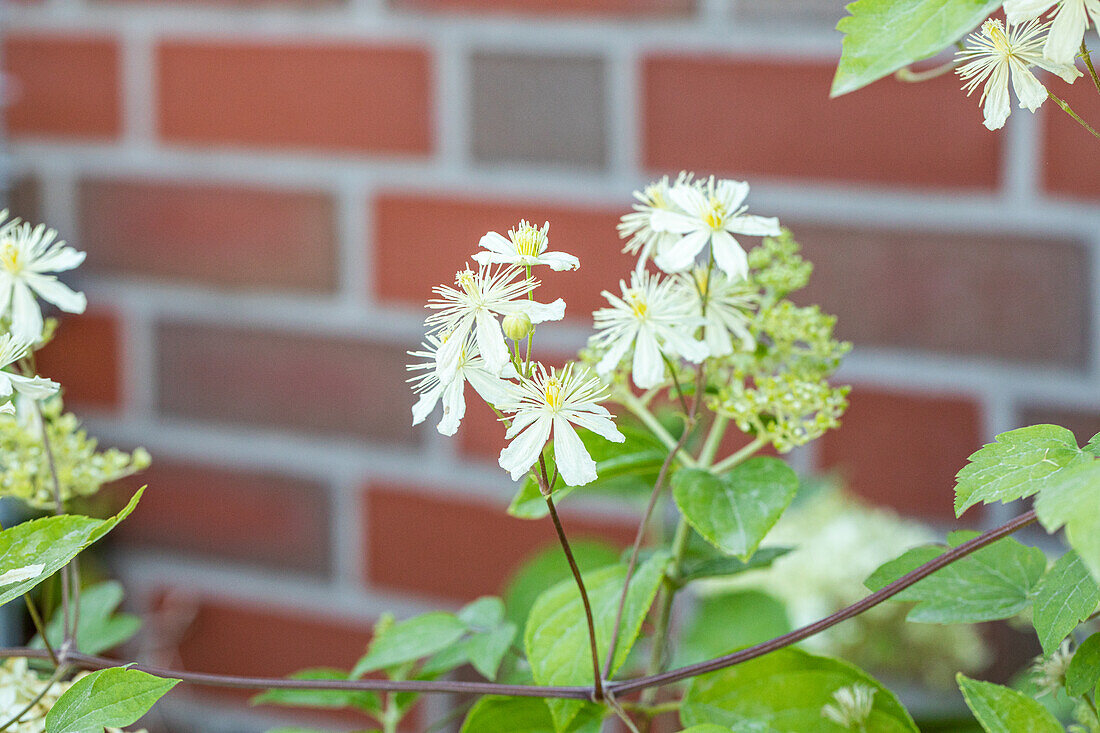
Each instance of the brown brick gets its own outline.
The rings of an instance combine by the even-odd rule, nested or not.
[[[35,223],[42,221],[42,213],[38,180],[30,176],[23,176],[14,180],[9,190],[6,205],[12,218],[16,217]]]
[[[125,545],[269,567],[274,569],[326,574],[330,566],[330,501],[325,486],[317,482],[264,472],[243,471],[156,458],[150,468],[126,482],[121,491],[128,498],[138,486],[149,485],[137,511],[119,527],[114,540]]]
[[[4,40],[4,68],[15,86],[15,100],[4,111],[7,132],[13,137],[60,137],[100,139],[117,137],[121,127],[121,107],[119,81],[119,52],[117,43],[110,38],[55,34],[19,33],[7,33]]]
[[[557,273],[543,267],[536,274],[543,284],[535,293],[544,303],[561,296],[567,301],[566,319],[591,324],[591,311],[608,303],[599,293],[603,288],[618,293],[618,280],[628,278],[635,259],[621,253],[622,244],[615,229],[621,211],[532,201],[471,199],[432,194],[392,192],[381,194],[374,201],[374,268],[370,273],[376,293],[382,300],[420,306],[433,296],[431,288],[439,283],[453,284],[455,272],[469,263],[476,267],[471,257],[478,249],[478,241],[488,231],[506,232],[523,218],[539,223],[550,220],[550,248],[571,253],[580,259],[579,271]],[[440,222],[446,222],[446,231],[441,235]]]
[[[471,60],[471,81],[472,143],[474,159],[485,162],[531,162],[559,166],[602,168],[606,162],[604,65],[599,57],[576,57],[494,53],[476,53]]]
[[[172,142],[373,153],[425,154],[432,150],[432,83],[429,56],[420,46],[327,45],[194,42],[180,40],[163,42],[157,50],[157,66],[160,136]]]
[[[918,231],[856,230],[791,224],[793,232],[816,267],[808,288],[795,296],[800,303],[820,303],[824,309],[838,315],[837,333],[857,344],[924,349],[959,355],[989,356],[1014,361],[1080,367],[1086,364],[1089,351],[1089,271],[1087,253],[1082,246],[1063,240],[994,235],[942,234]]]
[[[548,15],[581,15],[585,16],[654,17],[686,15],[696,6],[695,0],[391,0],[392,6],[401,9],[463,13],[471,12]]]
[[[1051,192],[1073,198],[1100,201],[1100,150],[1096,139],[1050,100],[1042,107],[1042,144],[1041,173],[1044,188]],[[1053,93],[1067,101],[1072,109],[1095,128],[1100,124],[1100,97],[1087,77],[1078,80],[1071,86],[1058,82],[1052,88]]]
[[[58,381],[62,386],[66,406],[70,408],[89,407],[104,410],[117,410],[120,406],[122,391],[121,357],[123,346],[121,328],[115,313],[100,308],[77,315],[63,315],[54,340],[36,353],[38,373]]]
[[[827,433],[820,441],[821,467],[839,472],[849,489],[872,502],[892,507],[903,513],[945,520],[953,519],[954,476],[966,463],[968,456],[982,445],[980,408],[973,400],[958,395],[902,393],[855,385],[850,396],[851,405],[839,429]]]
[[[916,187],[995,189],[999,179],[1002,139],[981,126],[980,111],[972,98],[968,100],[951,74],[916,86],[887,80],[833,101],[827,97],[836,64],[829,62],[762,62],[727,56],[669,55],[647,57],[642,64],[644,124],[643,161],[650,168],[671,171],[682,169],[774,178],[807,178]]]
[[[284,429],[334,434],[386,444],[409,444],[415,441],[409,410],[414,397],[404,389],[406,353],[399,347],[364,341],[228,327],[166,323],[157,328],[158,401],[160,410],[173,416],[270,429]]]
[[[523,520],[512,518],[505,513],[507,498],[492,503],[482,499],[439,496],[422,489],[409,490],[379,483],[371,485],[364,495],[366,578],[370,583],[390,589],[459,601],[469,600],[485,594],[499,594],[506,580],[534,552],[556,543],[556,535],[549,521]],[[632,542],[635,528],[629,521],[590,518],[568,513],[561,519],[570,539],[599,538],[624,546]]]
[[[1083,445],[1100,432],[1100,411],[1076,409],[1037,404],[1023,406],[1019,412],[1019,426],[1023,426],[1039,424],[1053,424],[1065,427],[1074,433],[1079,443]]]
[[[87,269],[105,274],[187,281],[202,285],[267,290],[332,291],[337,285],[337,240],[334,202],[327,194],[305,191],[252,189],[238,186],[128,180],[89,179],[79,183],[79,200],[82,240],[89,253]]]

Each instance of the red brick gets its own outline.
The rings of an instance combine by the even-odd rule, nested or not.
[[[364,495],[363,509],[367,528],[364,546],[366,578],[370,583],[390,589],[459,601],[469,600],[485,594],[499,594],[510,575],[533,553],[557,542],[550,520],[540,521],[515,519],[505,513],[506,499],[499,502],[434,495],[425,490],[403,490],[395,486],[379,483],[371,485]],[[635,529],[632,522],[582,517],[568,512],[561,520],[571,540],[592,537],[610,540],[623,546],[632,542]]]
[[[815,270],[807,288],[794,296],[799,303],[819,303],[824,310],[838,315],[837,334],[860,345],[927,349],[946,353],[993,357],[1013,361],[1083,367],[1089,359],[1090,284],[1088,256],[1085,246],[1068,240],[996,234],[945,234],[933,232],[839,228],[790,224]]]
[[[619,16],[624,17],[649,16],[657,17],[686,15],[695,7],[695,0],[392,0],[392,4],[399,9],[411,9],[429,11],[458,12],[515,13],[545,15]]]
[[[1053,424],[1065,427],[1074,433],[1079,443],[1083,445],[1100,432],[1100,412],[1093,410],[1074,409],[1041,405],[1029,405],[1023,407],[1020,411],[1018,423],[1022,426],[1041,424]]]
[[[323,45],[166,41],[157,49],[159,114],[158,127],[161,136],[171,142],[259,147],[276,147],[376,153],[424,154],[432,150],[431,58],[421,47],[327,44]]]
[[[835,64],[826,62],[761,62],[729,56],[654,55],[643,62],[644,118],[643,160],[649,168],[673,171],[685,168],[745,176],[824,179],[905,186],[993,189],[999,181],[1002,137],[983,128],[976,100],[966,98],[952,75],[917,85],[885,80],[835,101],[828,98]]]
[[[127,180],[83,180],[78,188],[82,241],[89,253],[87,268],[98,273],[186,281],[207,285],[242,289],[332,291],[337,285],[337,240],[334,204],[330,196],[320,192],[254,189],[234,186]]]
[[[378,196],[373,203],[375,257],[370,276],[379,299],[419,306],[433,296],[431,288],[440,283],[453,284],[455,272],[469,263],[476,268],[471,256],[479,250],[478,240],[488,231],[506,232],[524,218],[539,224],[550,220],[550,249],[575,254],[581,263],[578,271],[557,273],[541,267],[535,275],[544,283],[536,292],[536,297],[545,303],[562,296],[567,302],[566,318],[590,324],[592,310],[608,305],[599,292],[605,289],[618,293],[618,280],[628,278],[635,258],[621,253],[622,245],[615,228],[620,215],[630,209],[625,203],[622,211],[513,200],[490,201],[414,193],[388,193]]]
[[[11,218],[18,217],[26,221],[36,223],[41,221],[41,207],[39,185],[37,179],[30,176],[21,176],[14,181],[9,191],[7,206]]]
[[[149,485],[138,510],[113,535],[116,541],[131,546],[266,566],[282,570],[327,573],[330,566],[330,502],[324,484],[265,472],[243,471],[155,458],[151,467],[125,483],[121,493],[128,498],[138,486]]]
[[[1050,100],[1042,108],[1042,145],[1041,170],[1043,185],[1046,190],[1078,199],[1100,200],[1100,177],[1096,173],[1100,168],[1100,151],[1095,138]],[[1051,91],[1069,103],[1072,109],[1095,128],[1100,126],[1100,98],[1088,77],[1079,80],[1071,86],[1060,83]]]
[[[174,416],[270,429],[287,429],[331,435],[336,434],[387,444],[410,444],[416,441],[409,410],[414,400],[411,391],[405,391],[405,349],[397,346],[339,338],[225,327],[166,323],[157,328],[158,399],[160,410]]]
[[[119,81],[119,49],[114,39],[69,35],[8,33],[4,41],[4,65],[15,86],[15,102],[4,110],[7,131],[14,137],[63,137],[101,139],[117,137],[121,127],[121,107]]]
[[[120,325],[115,314],[107,311],[95,310],[78,315],[64,315],[53,340],[36,354],[38,372],[61,383],[66,404],[69,408],[84,407],[112,410],[120,406],[122,383],[120,360],[123,345]]]
[[[826,434],[820,441],[821,467],[838,471],[850,489],[870,501],[890,506],[904,513],[939,519],[953,519],[954,476],[966,463],[968,456],[982,444],[980,407],[970,399],[958,395],[901,393],[855,386],[850,395],[851,404],[839,428]]]

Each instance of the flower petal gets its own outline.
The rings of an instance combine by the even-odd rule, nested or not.
[[[511,443],[502,450],[498,460],[500,466],[509,472],[513,481],[519,480],[531,467],[537,460],[549,437],[553,418],[543,413],[523,432],[513,439]]]
[[[83,313],[86,308],[87,302],[85,295],[73,290],[53,276],[28,273],[24,273],[24,278],[28,285],[39,294],[42,298],[68,313]]]
[[[477,368],[469,368],[464,371],[464,376],[480,397],[494,407],[504,403],[512,397],[511,384],[483,369]],[[507,363],[505,370],[512,365]]]
[[[668,273],[681,272],[690,268],[694,263],[699,253],[711,238],[712,234],[709,230],[696,230],[687,234],[674,244],[670,246],[664,251],[657,254],[654,261],[661,269]]]
[[[437,385],[421,394],[419,398],[412,408],[413,426],[420,424],[431,414],[439,400],[443,390],[443,384],[437,384]]]
[[[738,280],[748,277],[748,263],[746,254],[737,241],[727,231],[717,231],[712,238],[712,250],[716,263],[731,279]]]
[[[14,374],[7,374],[8,378],[15,391],[33,399],[41,399],[55,394],[60,388],[59,384],[49,379],[37,376],[32,378]]]
[[[695,187],[689,184],[679,184],[671,188],[669,192],[669,197],[671,201],[693,217],[698,219],[707,206],[707,200]]]
[[[55,248],[29,265],[28,269],[36,273],[68,271],[82,264],[86,257],[86,253],[69,246],[55,247]]]
[[[665,367],[656,338],[649,329],[643,327],[639,330],[635,344],[635,349],[632,367],[632,376],[634,384],[641,389],[648,389],[661,383],[665,376]]]
[[[515,248],[509,240],[497,232],[488,232],[479,240],[479,246],[488,250],[499,254],[512,255],[516,254]]]
[[[1011,79],[1013,88],[1022,108],[1026,108],[1033,112],[1041,106],[1048,96],[1046,88],[1023,63],[1014,60],[1012,68]]]
[[[572,255],[566,253],[550,251],[544,253],[537,258],[543,263],[549,265],[554,271],[579,270],[579,259]]]
[[[554,455],[557,468],[566,485],[571,486],[582,486],[591,482],[597,478],[596,464],[587,451],[575,430],[565,417],[558,415],[553,418],[554,438]]]
[[[619,443],[625,442],[625,437],[618,429],[610,418],[579,412],[575,412],[567,417],[575,424],[591,431],[612,442]]]
[[[602,376],[606,376],[612,372],[621,362],[626,353],[634,342],[636,334],[634,331],[622,334],[621,333],[615,342],[599,361],[596,366],[597,373]]]
[[[781,229],[778,218],[744,214],[728,219],[725,226],[726,231],[736,234],[756,236],[777,236],[781,233]]]
[[[26,343],[32,343],[36,341],[42,336],[43,326],[43,318],[38,304],[29,287],[23,281],[17,280],[13,284],[12,319],[12,333],[19,340]]]
[[[999,64],[993,72],[985,87],[985,97],[983,105],[984,123],[987,129],[994,130],[1002,128],[1007,120],[1011,111],[1008,88],[1009,81],[1007,65]]]
[[[464,396],[465,380],[460,376],[444,388],[442,399],[443,405],[443,417],[437,427],[439,433],[446,436],[452,436],[457,432],[461,420],[465,413],[466,407]]]
[[[699,218],[668,210],[655,210],[652,215],[650,221],[650,228],[656,232],[663,233],[669,232],[680,234],[696,230],[704,226]]]
[[[564,317],[566,305],[563,299],[560,298],[548,304],[545,304],[529,300],[514,301],[507,310],[526,314],[535,324],[551,321],[558,321]]]
[[[1044,56],[1051,61],[1061,64],[1073,64],[1077,53],[1081,46],[1083,37],[1088,23],[1083,0],[1065,0],[1059,8],[1049,31],[1043,50]]]

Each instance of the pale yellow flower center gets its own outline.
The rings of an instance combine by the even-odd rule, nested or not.
[[[523,256],[534,257],[538,256],[546,245],[546,235],[539,229],[523,221],[519,227],[509,231],[509,235],[515,246],[517,253]]]
[[[727,213],[725,205],[713,195],[709,195],[707,205],[703,218],[706,224],[713,229],[722,229]]]
[[[16,274],[23,269],[23,263],[20,258],[20,250],[12,239],[8,238],[0,242],[0,263],[10,274]]]
[[[564,401],[563,390],[563,385],[556,376],[552,376],[546,381],[544,392],[546,403],[552,410],[556,410],[560,409]]]
[[[648,305],[644,297],[644,293],[638,290],[632,289],[625,294],[625,300],[630,306],[635,316],[640,319],[644,319],[648,313]]]
[[[650,184],[644,189],[645,197],[653,208],[662,209],[670,209],[665,194],[665,190],[664,186],[656,184]]]
[[[1011,44],[1003,27],[999,21],[991,19],[985,22],[982,27],[983,32],[990,38],[997,53],[1003,56],[1008,57],[1014,53]]]
[[[709,283],[708,271],[704,269],[697,269],[693,271],[693,276],[699,293],[704,297],[707,295]]]
[[[461,287],[466,294],[472,297],[478,297],[479,293],[475,275],[472,271],[467,269],[456,274],[455,282]]]

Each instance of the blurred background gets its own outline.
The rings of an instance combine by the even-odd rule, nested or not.
[[[915,86],[887,80],[835,101],[827,93],[840,46],[837,0],[10,0],[2,5],[4,185],[12,214],[49,224],[89,257],[73,281],[89,295],[89,313],[65,320],[41,370],[64,384],[67,401],[104,443],[151,450],[150,492],[115,537],[110,568],[126,582],[130,607],[148,615],[145,657],[201,671],[274,675],[309,666],[354,664],[383,610],[405,615],[497,593],[526,556],[554,540],[549,526],[504,515],[513,487],[494,462],[503,438],[489,411],[472,405],[459,437],[444,440],[430,424],[411,428],[404,352],[417,347],[429,288],[453,278],[487,230],[505,231],[521,218],[551,222],[551,246],[580,256],[580,272],[545,276],[545,289],[569,301],[566,324],[539,331],[545,357],[558,358],[582,345],[602,288],[614,288],[631,265],[613,228],[636,187],[680,168],[748,179],[752,212],[781,217],[817,268],[800,300],[839,315],[838,334],[856,344],[840,375],[854,387],[844,427],[792,457],[804,474],[829,472],[867,503],[945,528],[952,525],[952,478],[972,451],[1001,431],[1033,422],[1059,422],[1086,439],[1100,429],[1100,298],[1100,152],[1091,138],[1050,104],[1034,116],[1017,110],[1004,132],[991,133],[953,75]],[[248,708],[243,695],[190,689],[159,706],[160,726],[175,731],[253,731],[287,716]],[[576,536],[629,543],[638,511],[621,501],[575,496],[566,505],[567,528]],[[1084,80],[1063,94],[1086,119],[1100,120],[1100,99]],[[963,523],[981,528],[1016,511],[968,512]],[[433,699],[421,722],[449,704]]]

